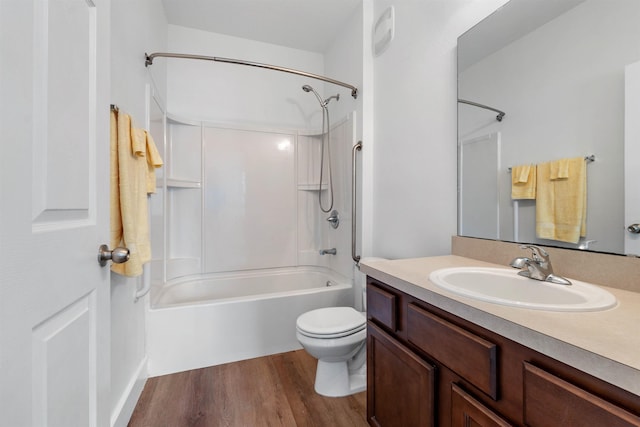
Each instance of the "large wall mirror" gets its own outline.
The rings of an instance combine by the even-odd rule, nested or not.
[[[640,209],[632,205],[640,202],[640,157],[632,151],[639,150],[640,120],[640,18],[640,0],[512,0],[460,37],[458,43],[458,65],[459,235],[622,254],[640,254],[640,236],[627,230],[628,225],[640,222]],[[578,157],[586,157],[586,233],[576,242],[539,238],[536,229],[536,209],[539,204],[535,199],[512,200],[512,168]]]

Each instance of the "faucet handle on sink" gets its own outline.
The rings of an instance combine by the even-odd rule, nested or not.
[[[549,254],[542,248],[538,246],[534,245],[520,245],[519,247],[522,249],[530,249],[532,252],[532,257],[534,261],[543,262],[549,262]]]

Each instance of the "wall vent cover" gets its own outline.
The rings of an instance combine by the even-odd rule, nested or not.
[[[388,48],[394,38],[395,18],[394,6],[390,6],[384,10],[377,20],[373,28],[372,35],[372,48],[374,56],[379,56]]]

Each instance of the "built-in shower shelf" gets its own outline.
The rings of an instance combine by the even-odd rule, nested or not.
[[[318,191],[319,187],[318,183],[299,183],[297,187],[299,189],[297,190],[308,191]],[[328,188],[326,184],[322,184],[321,189],[321,190],[325,190]]]
[[[167,179],[166,184],[168,188],[201,188],[201,182],[199,181],[191,180],[175,179]],[[161,180],[158,180],[158,186],[162,186]]]

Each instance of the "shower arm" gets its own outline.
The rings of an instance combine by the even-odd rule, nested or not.
[[[278,71],[294,74],[319,80],[351,89],[351,94],[354,99],[356,99],[358,95],[358,90],[355,86],[330,78],[323,76],[289,68],[254,62],[229,58],[173,53],[156,52],[151,54],[145,54],[145,66],[147,67],[153,64],[154,58],[159,57],[194,59],[236,64],[268,69]]]

